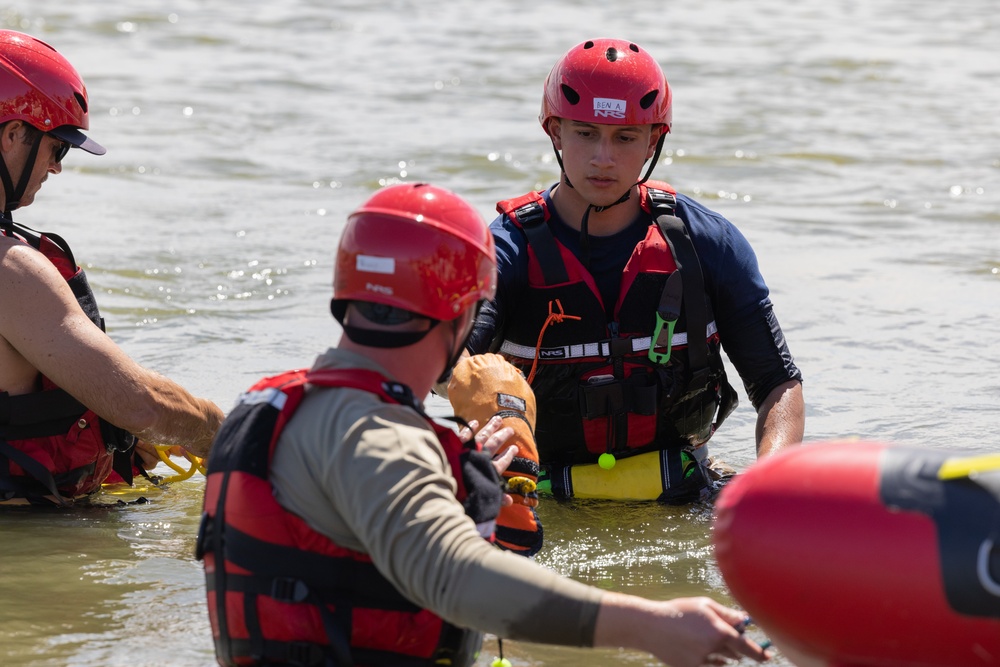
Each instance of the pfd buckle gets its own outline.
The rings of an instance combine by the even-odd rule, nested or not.
[[[676,270],[668,277],[664,286],[656,313],[656,321],[654,331],[650,342],[649,359],[657,364],[666,364],[670,359],[674,329],[679,318],[683,294],[683,284],[680,270]],[[666,347],[666,353],[655,353],[655,347]]]
[[[299,603],[305,601],[309,596],[309,588],[305,583],[298,579],[287,577],[275,577],[272,582],[270,597],[281,602],[292,603]]]
[[[657,311],[656,316],[656,322],[650,345],[648,356],[651,361],[657,364],[665,364],[670,360],[671,354],[673,333],[677,322],[677,316],[670,312],[665,318],[663,312]],[[662,353],[655,352],[655,347],[666,347],[666,351]],[[661,342],[661,336],[663,336],[663,341]]]

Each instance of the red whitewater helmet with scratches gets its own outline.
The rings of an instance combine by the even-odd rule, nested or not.
[[[425,183],[405,183],[386,187],[378,191],[349,216],[347,225],[341,237],[335,265],[333,301],[340,304],[352,301],[379,303],[440,321],[451,321],[481,300],[493,298],[496,288],[496,258],[493,238],[480,214],[466,201],[451,191]]]
[[[632,42],[616,39],[597,39],[584,42],[572,48],[554,65],[545,82],[543,99],[539,120],[548,134],[547,120],[553,117],[591,123],[623,125],[665,125],[664,135],[670,131],[672,120],[672,95],[664,74],[656,60],[646,51]]]
[[[0,123],[16,120],[21,120],[72,145],[97,155],[103,155],[107,150],[81,131],[89,129],[89,102],[84,82],[73,66],[51,46],[27,34],[9,30],[0,30]]]

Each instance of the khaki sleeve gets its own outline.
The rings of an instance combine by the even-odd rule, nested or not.
[[[591,646],[601,592],[560,576],[524,558],[501,551],[483,540],[455,497],[456,485],[435,434],[410,411],[388,406],[352,428],[324,471],[325,485],[359,547],[370,555],[377,568],[408,598],[453,623],[511,639]]]

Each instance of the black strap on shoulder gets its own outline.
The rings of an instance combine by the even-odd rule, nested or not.
[[[677,202],[673,195],[664,191],[650,189],[648,193],[655,221],[664,236],[683,279],[683,302],[685,309],[688,338],[688,355],[692,377],[688,391],[707,386],[710,378],[708,359],[707,330],[709,310],[702,269],[686,224],[673,214]]]
[[[15,222],[8,217],[4,218],[0,218],[0,227],[5,232],[9,234],[15,234],[24,238],[30,245],[36,249],[40,249],[41,237],[44,236],[54,243],[64,252],[71,263],[76,267],[76,262],[69,244],[60,236],[56,234],[47,232],[41,232],[23,224]]]
[[[539,202],[532,202],[514,211],[512,216],[519,223],[538,259],[546,285],[564,284],[569,281],[568,274],[556,241],[547,223],[547,218],[544,207]]]

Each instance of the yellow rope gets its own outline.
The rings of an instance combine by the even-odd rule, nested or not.
[[[174,462],[171,458],[170,454],[171,446],[163,445],[154,445],[155,448],[162,462],[163,462],[178,474],[167,477],[162,480],[163,483],[168,483],[186,480],[192,476],[195,472],[199,472],[204,476],[206,472],[203,459],[195,456],[187,452],[184,453],[184,457],[190,462],[190,466],[186,469]]]

